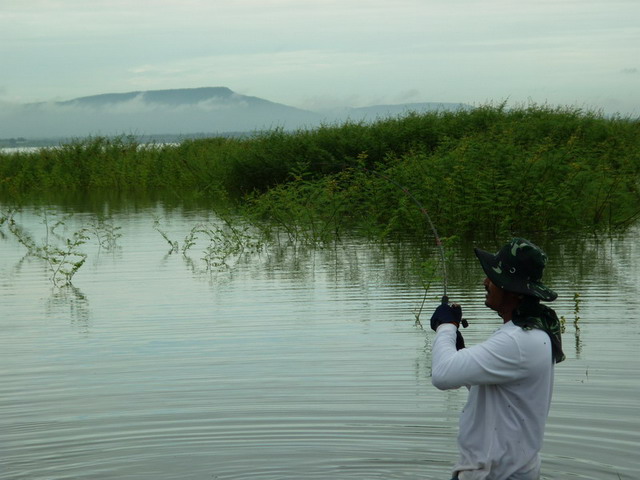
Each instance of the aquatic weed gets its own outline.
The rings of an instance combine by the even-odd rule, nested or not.
[[[189,258],[192,250],[199,245],[205,270],[210,271],[221,268],[230,268],[231,264],[245,253],[256,253],[261,251],[267,240],[259,229],[254,228],[246,222],[236,221],[229,216],[219,215],[217,222],[200,222],[193,226],[185,236],[180,250],[180,242],[172,239],[161,227],[159,218],[154,219],[154,227],[171,247],[168,254],[176,253],[181,250],[184,257]]]
[[[59,229],[67,229],[67,223],[72,216],[71,214],[64,214],[45,208],[34,212],[40,217],[44,230],[43,238],[39,241],[25,228],[16,221],[15,216],[20,210],[16,209],[0,214],[0,228],[6,224],[9,232],[27,251],[26,255],[42,260],[46,265],[53,285],[60,288],[72,285],[73,278],[87,260],[88,255],[82,248],[92,237],[96,239],[100,248],[112,249],[116,247],[117,239],[121,236],[119,227],[113,224],[111,220],[100,216],[93,219],[86,225],[82,225],[70,233],[58,233]]]
[[[87,227],[85,228],[86,232],[94,236],[97,241],[99,246],[107,250],[112,250],[116,248],[118,239],[123,235],[120,233],[121,227],[114,224],[112,219],[103,215],[98,215],[88,223]]]
[[[169,245],[170,249],[168,253],[171,254],[179,251],[179,242],[171,239],[165,231],[160,228],[160,220],[157,216],[154,220],[153,228],[160,234]]]
[[[28,231],[16,222],[13,211],[7,218],[9,230],[17,240],[21,244],[27,249],[27,255],[33,256],[42,260],[47,265],[52,283],[57,287],[64,287],[72,284],[73,277],[86,261],[88,255],[79,248],[89,239],[84,228],[79,229],[67,237],[57,234],[55,229],[65,224],[64,218],[60,218],[53,212],[45,210],[40,213],[45,229],[45,235],[42,242],[37,242]],[[59,239],[58,243],[54,243],[54,238]]]

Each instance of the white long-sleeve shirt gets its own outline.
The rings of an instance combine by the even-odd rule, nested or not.
[[[469,387],[468,401],[461,414],[459,425],[458,444],[460,455],[453,472],[459,472],[459,480],[534,480],[539,478],[540,465],[539,452],[542,446],[545,425],[551,402],[554,374],[550,339],[546,332],[537,329],[525,330],[508,321],[483,343],[457,351],[455,346],[456,328],[453,324],[443,324],[438,327],[432,350],[432,382],[438,389],[445,390],[465,386]]]

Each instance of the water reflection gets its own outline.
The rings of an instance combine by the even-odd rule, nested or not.
[[[67,285],[62,287],[52,289],[50,297],[46,300],[45,307],[45,313],[47,318],[68,318],[71,325],[77,328],[80,333],[89,333],[91,309],[87,296],[78,288],[72,285]]]

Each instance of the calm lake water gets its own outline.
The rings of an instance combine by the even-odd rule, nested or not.
[[[27,253],[5,222],[0,231],[0,305],[2,309],[0,347],[0,479],[448,479],[456,454],[457,417],[466,399],[466,390],[439,392],[430,383],[432,331],[414,325],[423,290],[410,262],[420,253],[414,246],[381,247],[349,239],[332,249],[270,248],[243,255],[231,254],[222,267],[218,256],[207,256],[208,239],[200,235],[195,245],[182,254],[185,237],[196,224],[217,225],[217,219],[207,212],[153,207],[130,208],[113,214],[108,222],[121,228],[115,244],[100,247],[94,236],[81,248],[88,259],[73,278],[73,287],[54,287],[47,263]],[[600,239],[556,239],[543,244],[549,255],[548,282],[561,294],[553,307],[566,318],[565,349],[567,360],[556,367],[556,384],[543,452],[543,479],[640,479],[640,322],[640,229],[621,237]],[[482,274],[469,245],[455,252],[449,279],[449,296],[462,304],[471,325],[464,333],[468,345],[480,342],[499,326],[499,318],[483,306]],[[52,226],[57,216],[26,208],[15,214],[15,221],[41,245],[47,237],[44,219]],[[47,235],[49,243],[61,242],[82,225],[96,223],[92,215],[77,213]],[[421,318],[425,326],[442,290],[441,283],[434,283]],[[169,253],[170,246],[154,226],[155,218],[168,238],[179,241],[178,252]],[[579,292],[579,321],[575,327],[574,293]]]

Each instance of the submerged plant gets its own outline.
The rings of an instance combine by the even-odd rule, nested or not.
[[[73,233],[70,238],[67,238],[62,246],[46,245],[42,248],[41,253],[39,257],[46,261],[52,274],[51,278],[54,285],[59,287],[71,285],[73,277],[86,261],[88,255],[80,250],[80,247],[85,244],[89,238],[86,234],[86,230],[82,229]]]
[[[577,325],[580,320],[581,317],[579,315],[580,311],[581,295],[578,292],[574,293],[574,325],[577,329]]]
[[[168,253],[171,254],[179,251],[179,242],[171,239],[165,231],[160,228],[160,219],[155,217],[154,222],[154,228],[165,240],[169,244],[170,248]]]
[[[189,249],[195,245],[196,245],[197,239],[197,227],[193,227],[189,233],[185,236],[183,243],[182,251],[183,255],[186,255]]]
[[[430,287],[436,276],[437,268],[437,262],[431,259],[423,262],[419,265],[418,273],[420,281],[424,290],[424,294],[421,302],[418,308],[414,313],[415,317],[415,324],[421,328],[423,328],[420,318],[423,309],[429,294]]]
[[[181,250],[183,256],[187,257],[189,252],[200,243],[205,243],[201,247],[202,255],[201,259],[204,263],[206,271],[212,271],[219,268],[229,268],[232,260],[238,258],[245,253],[255,253],[260,251],[265,244],[266,238],[262,232],[245,223],[235,222],[225,216],[220,216],[220,221],[212,223],[199,223],[192,227],[184,238],[181,249],[179,241],[171,239],[167,233],[160,227],[160,221],[157,217],[154,222],[154,227],[171,247],[169,254],[176,253]]]
[[[251,234],[249,226],[235,225],[227,219],[224,219],[222,224],[201,224],[196,231],[204,235],[208,243],[205,249],[202,259],[205,263],[207,271],[220,267],[229,268],[231,259],[240,257],[244,253],[254,253],[260,250],[263,245],[263,241],[259,238]]]
[[[573,323],[577,333],[579,330],[579,326],[578,324],[581,318],[579,315],[581,302],[581,296],[579,292],[575,292],[573,297],[574,305],[573,315],[574,315]],[[560,318],[561,332],[564,333],[566,329],[566,320],[565,316],[561,316]]]
[[[86,243],[89,238],[86,227],[82,227],[67,237],[56,232],[58,228],[65,226],[71,215],[61,215],[56,212],[45,209],[41,212],[42,222],[45,226],[45,237],[43,245],[37,247],[37,256],[47,262],[51,275],[51,280],[57,287],[71,285],[73,276],[82,267],[88,255],[79,248]],[[52,237],[57,238],[62,245],[53,242]]]
[[[16,210],[0,214],[0,228],[6,223],[9,232],[27,251],[27,256],[31,256],[42,260],[47,266],[52,283],[57,287],[71,286],[73,278],[89,257],[81,248],[94,236],[102,248],[115,248],[117,238],[121,236],[119,232],[119,227],[104,219],[99,218],[90,222],[88,226],[82,226],[69,235],[58,233],[58,229],[65,228],[70,215],[61,215],[56,212],[44,209],[38,213],[45,230],[43,239],[39,241],[26,229],[15,220]]]
[[[117,240],[123,235],[120,233],[121,227],[114,224],[110,218],[102,216],[98,216],[89,223],[85,230],[95,237],[100,247],[110,251],[117,246]]]

